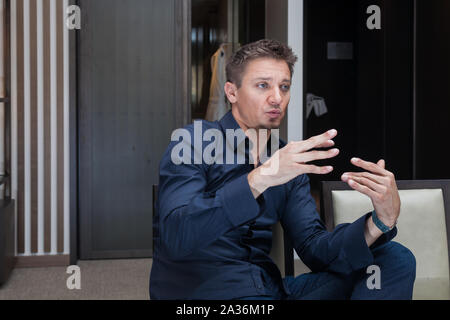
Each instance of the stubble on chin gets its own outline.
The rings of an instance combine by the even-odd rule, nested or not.
[[[277,120],[270,121],[269,119],[268,125],[267,123],[265,130],[266,129],[271,130],[280,129],[282,121],[283,121],[283,117],[282,119],[277,121]]]
[[[259,127],[255,129],[259,130],[263,129],[268,130],[273,130],[280,129],[280,124],[278,123],[270,123],[268,124],[259,126]]]

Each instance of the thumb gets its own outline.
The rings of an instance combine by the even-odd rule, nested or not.
[[[384,170],[385,168],[385,161],[383,160],[379,160],[377,164],[379,166],[383,168]]]

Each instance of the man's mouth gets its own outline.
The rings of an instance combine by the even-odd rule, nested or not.
[[[273,119],[277,119],[277,118],[281,117],[281,110],[272,110],[268,112],[267,111],[267,116],[268,114],[269,118]]]

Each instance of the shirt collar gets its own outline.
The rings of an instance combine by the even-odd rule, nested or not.
[[[221,126],[224,133],[228,130],[242,130],[242,129],[235,119],[232,113],[232,111],[229,111],[219,122]],[[240,147],[242,143],[245,143],[245,146],[246,154],[248,154],[248,146],[249,140],[247,136],[244,140],[237,141],[237,143],[231,142],[232,141],[227,141],[227,143],[233,143],[233,150],[236,151]]]
[[[235,130],[240,128],[239,124],[237,122],[234,117],[232,113],[232,111],[229,111],[219,122],[224,131],[228,130],[226,129],[231,129]]]

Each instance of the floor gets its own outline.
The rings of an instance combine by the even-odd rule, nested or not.
[[[42,268],[26,268],[13,270],[9,281],[0,288],[0,300],[149,300],[148,288],[149,278],[152,263],[152,259],[142,259],[138,260],[117,260],[83,261],[77,262],[81,272],[81,290],[68,290],[66,283],[70,275],[66,273],[66,267]],[[295,260],[295,273],[298,275],[309,271],[300,261]]]
[[[78,261],[81,273],[81,290],[69,290],[66,285],[67,279],[71,276],[66,271],[66,267],[42,268],[32,268],[14,269],[8,282],[0,288],[0,300],[114,300],[149,300],[148,290],[149,276],[152,263],[152,259],[143,259],[139,260],[113,260],[91,261]]]

